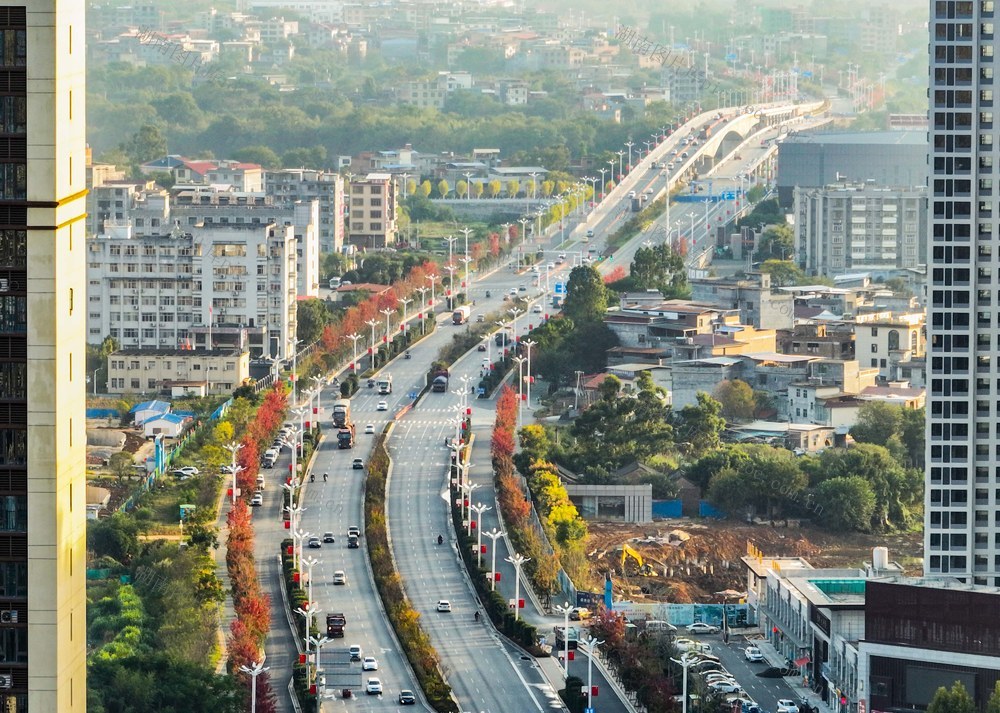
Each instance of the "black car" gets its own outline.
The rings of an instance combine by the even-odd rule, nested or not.
[[[326,532],[323,536],[323,543],[335,543],[335,538],[333,532]]]
[[[352,462],[352,469],[357,470],[364,470],[364,463],[363,459],[359,458],[355,458]]]
[[[485,352],[487,351],[487,347],[484,343],[480,343],[477,348],[477,351],[481,352]]]
[[[402,705],[416,705],[416,698],[413,692],[409,690],[405,689],[400,691],[398,699],[398,703]]]

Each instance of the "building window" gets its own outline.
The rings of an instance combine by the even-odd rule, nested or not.
[[[5,30],[0,30],[0,61],[4,67],[24,67],[26,64],[26,30],[20,30],[9,29]]]
[[[26,165],[21,163],[0,163],[0,200],[22,200],[26,199]]]

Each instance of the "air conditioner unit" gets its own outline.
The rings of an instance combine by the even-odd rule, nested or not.
[[[0,292],[5,292],[9,290],[9,284],[10,284],[8,279],[0,279]]]
[[[18,623],[18,614],[17,610],[0,610],[0,623]]]
[[[13,687],[13,678],[11,674],[4,674],[0,676],[0,689],[9,689]]]

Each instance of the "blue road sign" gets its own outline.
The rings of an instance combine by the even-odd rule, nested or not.
[[[725,56],[725,60],[728,62],[735,61],[738,59],[738,55],[735,53],[729,53]]]
[[[595,713],[595,709],[590,707],[586,707],[584,710],[584,713]]]
[[[556,282],[555,287],[554,294],[564,294],[565,290],[565,285],[561,282]]]
[[[813,72],[808,70],[802,72],[801,76],[804,77],[808,78],[813,76]]]

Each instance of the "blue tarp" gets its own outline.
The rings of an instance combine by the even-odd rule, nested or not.
[[[654,518],[677,518],[681,517],[683,513],[682,508],[682,502],[679,498],[675,500],[654,500],[652,504],[652,514]]]
[[[120,414],[116,409],[87,408],[86,411],[86,418],[90,419],[113,418],[119,418]]]
[[[704,517],[719,518],[721,519],[726,517],[726,513],[716,508],[706,501],[703,500],[699,502],[699,516]]]

